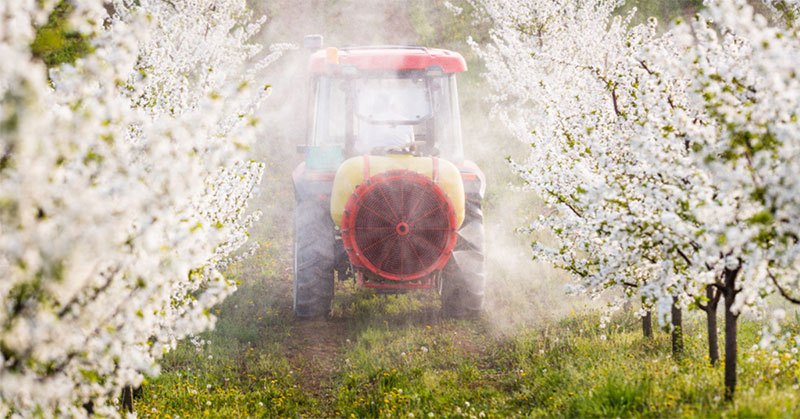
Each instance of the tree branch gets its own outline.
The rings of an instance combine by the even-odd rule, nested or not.
[[[565,205],[576,215],[581,218],[583,218],[583,216],[581,212],[565,199],[560,195],[554,192],[550,191],[548,191],[549,194],[557,199],[559,203],[561,203]]]
[[[718,282],[715,282],[708,285],[714,287],[721,293],[725,291],[726,289],[724,285]]]
[[[790,302],[797,305],[800,305],[800,299],[790,296],[786,290],[780,285],[776,277],[772,273],[768,268],[767,273],[770,278],[775,286],[778,290],[782,297],[783,297]]]
[[[692,266],[692,262],[691,261],[688,257],[680,248],[676,247],[676,251],[681,258],[687,263],[687,265],[691,267]]]

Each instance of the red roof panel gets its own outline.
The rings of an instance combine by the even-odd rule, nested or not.
[[[338,56],[339,64],[353,66],[361,70],[423,70],[433,66],[441,67],[445,73],[463,72],[467,70],[466,62],[459,53],[447,50],[417,47],[404,47],[388,46],[386,47],[371,47],[343,48],[338,50]],[[326,48],[313,53],[310,60],[310,71],[314,73],[327,73],[336,67],[328,63]]]

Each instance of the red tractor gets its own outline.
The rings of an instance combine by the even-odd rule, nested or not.
[[[477,165],[463,157],[456,74],[467,70],[462,55],[447,50],[410,46],[372,46],[322,49],[322,36],[312,35],[305,38],[306,47],[314,51],[310,58],[310,120],[307,143],[297,148],[306,158],[293,172],[296,203],[294,233],[294,311],[297,317],[312,318],[329,314],[336,280],[354,277],[359,285],[390,293],[414,289],[434,289],[440,293],[444,313],[453,316],[469,316],[481,312],[485,285],[483,216],[481,206],[486,180]]]

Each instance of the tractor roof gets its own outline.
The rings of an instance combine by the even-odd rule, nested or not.
[[[310,58],[310,69],[312,73],[326,73],[337,66],[352,66],[361,71],[368,70],[400,71],[405,70],[429,70],[438,68],[445,73],[465,72],[467,68],[465,60],[459,53],[447,50],[414,46],[371,46],[367,47],[328,48],[317,51]]]

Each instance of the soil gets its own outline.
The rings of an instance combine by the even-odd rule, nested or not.
[[[286,346],[287,358],[297,377],[297,381],[304,391],[321,400],[331,399],[331,390],[333,386],[333,379],[343,361],[344,346],[348,341],[351,332],[346,319],[326,319],[304,320],[293,319],[290,334]]]

